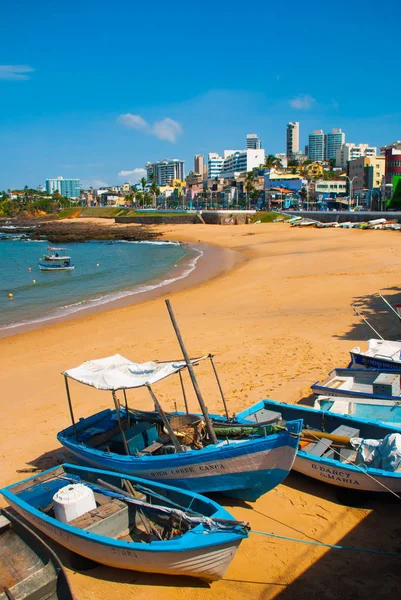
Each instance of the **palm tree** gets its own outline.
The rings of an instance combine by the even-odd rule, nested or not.
[[[276,158],[274,155],[270,154],[266,156],[265,157],[264,167],[269,168],[281,167],[282,165],[280,159]]]
[[[151,182],[150,188],[152,193],[155,209],[156,207],[156,202],[157,198],[160,194],[160,190],[157,184],[155,174],[152,173],[149,177],[149,178]]]
[[[246,174],[245,182],[246,198],[246,203],[248,210],[249,208],[249,194],[253,192],[255,188],[254,185],[254,179],[255,175],[254,171],[251,171]]]
[[[142,202],[142,208],[144,204],[144,192],[143,192],[139,190],[136,193],[136,198],[137,204],[140,208]]]
[[[144,177],[142,177],[140,181],[140,183],[142,187],[142,192],[145,193],[145,188],[147,184],[147,179]]]

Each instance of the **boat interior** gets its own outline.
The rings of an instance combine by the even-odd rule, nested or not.
[[[0,600],[22,599],[27,600],[55,600],[59,597],[57,593],[58,583],[58,574],[49,556],[34,534],[20,524],[14,517],[9,519],[9,513],[0,513]]]
[[[327,379],[320,384],[316,384],[320,387],[325,387],[336,390],[342,390],[356,392],[371,395],[399,396],[401,394],[400,383],[400,373],[394,373],[390,371],[385,373],[380,373],[366,369],[357,370],[341,369],[337,369],[331,373]]]
[[[176,509],[203,517],[211,517],[216,510],[212,503],[183,494],[178,490],[171,490],[164,487],[159,489],[147,481],[145,486],[119,475],[101,474],[83,469],[75,470],[64,465],[12,487],[12,493],[49,517],[56,519],[54,496],[60,489],[71,484],[82,483],[93,491],[96,506],[70,521],[68,525],[103,536],[124,541],[146,543],[159,540],[170,540],[199,525],[181,517],[174,512]]]
[[[157,412],[146,412],[129,409],[121,408],[118,416],[116,411],[108,409],[85,419],[81,419],[76,425],[76,438],[77,442],[98,450],[122,455],[129,454],[135,456],[153,455],[157,456],[176,453],[177,449],[160,416]],[[199,415],[167,413],[168,420],[179,444],[186,449],[201,449],[210,444],[203,418]],[[275,433],[280,429],[271,425],[270,422],[262,423],[256,428],[250,423],[251,428],[244,427],[237,423],[228,422],[222,419],[213,422],[213,427],[220,444],[225,444],[228,437],[239,441],[248,439],[252,436],[257,436]],[[75,436],[72,426],[62,433],[70,437]]]
[[[382,439],[389,433],[393,433],[393,429],[383,426],[381,427],[373,423],[353,422],[340,415],[328,412],[305,409],[299,406],[294,406],[272,402],[264,401],[264,403],[256,406],[254,411],[245,411],[243,415],[248,420],[259,422],[276,414],[278,424],[299,418],[303,418],[304,426],[300,444],[300,450],[312,456],[330,458],[346,464],[359,464],[357,451],[350,446],[349,438]],[[321,433],[329,434],[333,439],[322,437]]]

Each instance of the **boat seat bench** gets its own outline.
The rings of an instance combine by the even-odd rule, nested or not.
[[[333,442],[327,438],[323,438],[316,443],[312,442],[303,448],[303,451],[311,455],[318,457],[325,455],[325,457],[335,459],[340,458],[336,454],[333,449],[330,448]],[[359,429],[353,428],[347,425],[341,425],[331,432],[330,433],[331,435],[335,435],[347,437],[359,437],[360,431]],[[351,455],[344,454],[344,460],[350,461]]]
[[[104,536],[116,538],[124,534],[129,531],[129,524],[128,505],[117,499],[113,498],[109,501],[97,507],[70,521],[69,525]]]

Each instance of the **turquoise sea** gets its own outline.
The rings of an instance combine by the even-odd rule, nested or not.
[[[122,241],[74,243],[69,244],[65,254],[71,256],[71,261],[75,266],[75,271],[45,272],[39,271],[38,260],[47,250],[48,242],[10,240],[0,240],[0,330],[8,327],[43,321],[51,318],[58,317],[133,294],[149,291],[185,277],[195,268],[195,264],[201,253],[193,248],[173,242],[126,242]],[[13,299],[9,299],[8,294],[13,294]]]

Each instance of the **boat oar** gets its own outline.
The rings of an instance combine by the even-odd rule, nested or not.
[[[338,445],[346,446],[350,446],[350,438],[345,436],[338,435],[332,434],[326,432],[304,429],[302,430],[301,439],[309,441],[314,441],[317,439],[327,439],[333,442]]]

